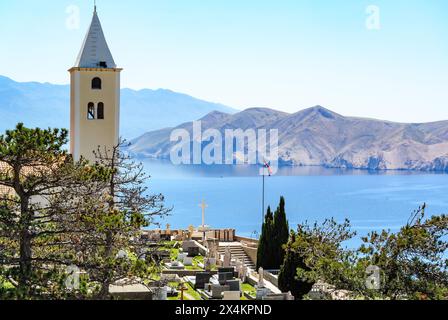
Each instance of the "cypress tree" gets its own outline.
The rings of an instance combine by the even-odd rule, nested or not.
[[[285,206],[285,200],[283,196],[280,199],[279,205],[275,213],[274,218],[274,235],[273,240],[275,249],[273,252],[274,257],[273,266],[274,269],[279,269],[282,264],[285,257],[285,251],[282,247],[287,244],[289,237],[289,225],[286,217]]]
[[[257,252],[257,271],[261,267],[268,269],[272,264],[272,258],[273,260],[272,251],[273,245],[272,241],[273,231],[273,214],[269,205],[267,212],[265,216],[265,220],[262,226],[262,232],[259,241]]]
[[[262,228],[262,233],[259,242],[257,254],[257,268],[262,267],[265,269],[279,269],[283,262],[285,255],[283,247],[288,242],[289,234],[289,225],[286,218],[285,205],[285,198],[281,196],[279,205],[273,215],[270,207],[268,207],[264,222]]]

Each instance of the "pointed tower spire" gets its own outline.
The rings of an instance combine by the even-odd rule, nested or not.
[[[95,1],[93,17],[91,23],[76,61],[74,67],[85,68],[116,68],[115,62],[107,44],[97,12],[96,5],[96,1]]]

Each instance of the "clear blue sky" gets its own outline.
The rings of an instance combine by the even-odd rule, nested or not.
[[[117,64],[125,69],[122,75],[123,86],[134,88],[166,88],[242,109],[248,107],[272,107],[291,112],[319,104],[346,115],[372,117],[398,121],[415,122],[448,119],[448,0],[168,0],[98,0],[98,10],[108,42]],[[0,5],[0,73],[19,81],[34,81],[58,83],[69,83],[67,70],[74,62],[91,19],[93,0],[1,0]],[[370,15],[365,11],[370,4],[379,7],[380,29],[371,30],[366,27],[366,20]],[[66,27],[70,15],[66,10],[71,4],[80,8],[80,28]]]

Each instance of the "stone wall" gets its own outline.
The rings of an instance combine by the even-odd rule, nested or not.
[[[257,257],[258,241],[257,239],[247,238],[248,237],[235,236],[235,241],[237,241],[241,243],[243,249],[255,265],[257,264]]]
[[[242,247],[244,251],[249,257],[256,266],[257,263],[257,248],[250,247],[243,245]]]
[[[278,276],[273,274],[272,272],[278,273],[278,270],[264,270],[263,274],[265,279],[273,284],[277,287],[278,287]]]

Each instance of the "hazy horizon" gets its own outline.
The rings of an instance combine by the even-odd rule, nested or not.
[[[121,87],[121,90],[131,90],[137,92],[147,90],[156,91],[160,90],[167,91],[183,95],[186,95],[199,100],[211,103],[220,104],[226,107],[232,108],[236,112],[241,112],[245,111],[249,109],[255,109],[259,108],[264,109],[271,109],[276,111],[285,112],[291,114],[297,113],[301,111],[315,107],[322,107],[329,110],[333,112],[337,112],[327,106],[320,104],[316,104],[308,106],[299,107],[295,110],[289,111],[285,111],[275,106],[269,107],[248,107],[243,109],[239,109],[238,107],[226,105],[218,101],[209,101],[200,97],[193,96],[186,93],[174,91],[168,88],[149,88],[135,89],[127,87]],[[409,124],[414,123],[420,123],[420,124],[436,122],[448,121],[448,115],[446,119],[441,119],[429,121],[419,122],[415,122],[393,121],[389,119],[381,118],[375,118],[367,116],[356,116],[348,114],[339,114],[348,118],[358,118],[376,120],[390,122]],[[23,82],[17,81],[9,77],[4,75],[0,75],[10,79],[15,82],[20,83],[36,83],[44,85],[46,84],[50,85],[59,86],[70,86],[69,82],[60,84],[48,82],[30,81]],[[223,110],[218,112],[224,112]]]

